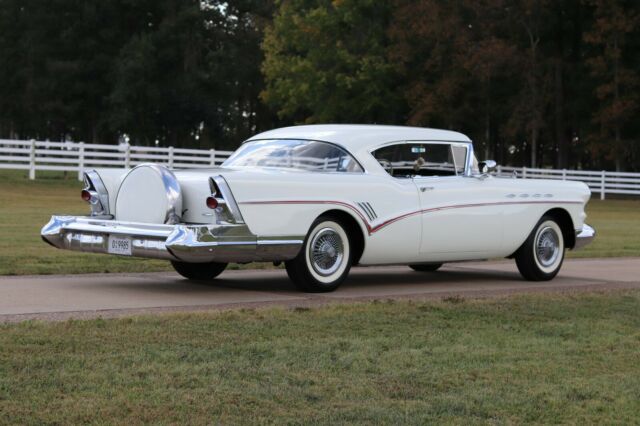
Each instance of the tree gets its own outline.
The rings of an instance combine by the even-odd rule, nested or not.
[[[316,1],[306,0],[282,0],[277,3],[278,8],[272,24],[267,28],[263,45],[265,60],[262,67],[266,80],[266,87],[261,96],[268,105],[277,110],[279,117],[300,122],[354,122],[393,123],[402,118],[402,101],[396,90],[397,78],[393,67],[386,59],[388,40],[386,33],[390,12],[390,5],[388,1],[365,0]]]
[[[595,20],[589,32],[585,36],[585,40],[594,47],[594,51],[587,62],[593,75],[597,80],[595,91],[600,106],[593,116],[594,123],[599,127],[599,131],[592,139],[595,152],[601,152],[615,161],[616,170],[623,170],[626,158],[632,154],[632,143],[638,143],[638,133],[631,137],[628,133],[628,129],[638,117],[639,100],[638,91],[640,85],[639,62],[637,52],[639,37],[640,14],[637,2],[620,0],[615,1],[593,0]],[[612,137],[614,144],[608,143]]]

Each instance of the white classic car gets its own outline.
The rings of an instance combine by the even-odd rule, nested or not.
[[[476,160],[471,141],[463,134],[437,129],[367,125],[312,125],[276,129],[251,137],[219,168],[183,170],[171,170],[159,164],[142,164],[130,170],[105,169],[86,172],[82,197],[91,207],[91,216],[54,216],[41,232],[43,239],[55,247],[80,251],[169,260],[180,275],[193,280],[211,280],[220,274],[230,262],[284,262],[289,276],[301,291],[332,291],[346,278],[352,265],[404,264],[419,272],[436,271],[443,263],[503,257],[514,258],[523,277],[529,280],[550,280],[560,271],[566,249],[577,249],[591,242],[596,232],[586,224],[584,208],[591,194],[587,186],[580,182],[499,178],[490,174],[496,162]]]

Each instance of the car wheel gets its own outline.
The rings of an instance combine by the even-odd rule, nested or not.
[[[207,263],[190,263],[175,261],[171,261],[173,268],[182,276],[188,279],[201,281],[212,280],[223,272],[227,266],[227,263],[219,263],[215,262]]]
[[[429,264],[421,264],[409,265],[409,267],[415,271],[420,272],[433,272],[438,270],[443,264],[441,263],[433,263]]]
[[[547,281],[553,279],[559,271],[563,262],[565,251],[565,246],[562,231],[555,219],[549,216],[544,216],[538,223],[525,242],[518,250],[515,255],[516,264],[522,276],[526,279],[532,281]]]
[[[313,224],[300,252],[297,257],[285,263],[286,270],[290,278],[299,290],[307,292],[327,292],[335,290],[348,275],[351,265],[351,257],[352,253],[350,241],[344,227],[338,222],[332,218],[326,217],[320,217]]]

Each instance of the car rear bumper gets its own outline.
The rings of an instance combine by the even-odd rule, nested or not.
[[[576,239],[575,244],[573,248],[575,250],[580,249],[586,246],[591,243],[594,239],[596,235],[595,229],[590,226],[584,223],[582,229],[576,231]]]
[[[114,221],[114,220],[80,216],[53,216],[47,225],[42,228],[41,235],[46,242],[58,248],[86,252],[110,254],[108,244],[110,235],[129,238],[131,242],[131,256],[135,257],[174,260],[194,263],[221,262],[282,261],[292,259],[298,254],[303,242],[303,237],[259,237],[251,233],[246,224],[225,224],[221,225],[189,224],[165,225]]]

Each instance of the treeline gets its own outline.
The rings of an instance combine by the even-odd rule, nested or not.
[[[275,0],[197,1],[193,0],[0,0],[0,137],[83,140],[87,142],[114,143],[125,134],[138,144],[231,148],[252,133],[286,124],[335,122],[405,124],[460,130],[472,137],[483,158],[491,157],[504,164],[640,170],[640,2],[633,0]]]
[[[132,143],[204,147],[233,145],[259,128],[271,125],[273,116],[258,99],[264,84],[259,67],[263,56],[260,48],[262,29],[272,15],[273,5],[260,0],[240,0],[228,2],[189,0],[0,0],[0,137],[30,138],[58,140],[65,138],[92,143],[115,143],[126,134]]]

